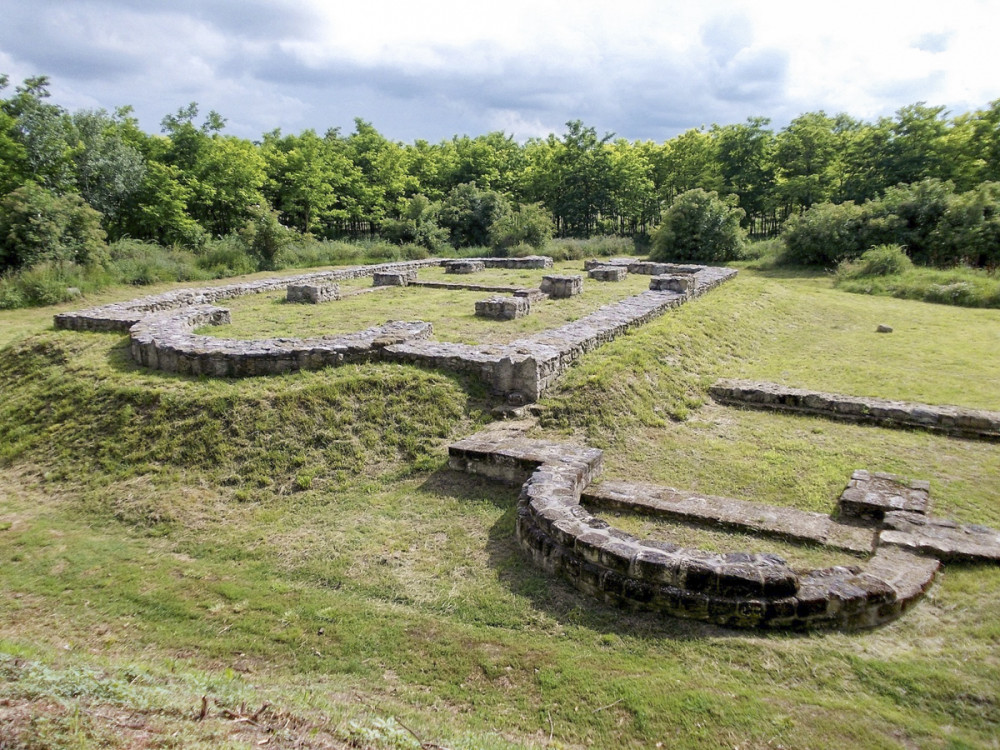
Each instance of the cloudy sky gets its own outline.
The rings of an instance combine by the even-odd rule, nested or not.
[[[52,101],[71,110],[132,105],[144,130],[157,133],[162,117],[195,100],[204,114],[213,108],[227,118],[227,132],[252,139],[277,127],[286,132],[339,127],[347,134],[359,116],[391,138],[409,142],[502,130],[520,139],[564,132],[564,122],[575,119],[625,138],[663,141],[688,128],[740,122],[751,116],[767,116],[778,129],[800,113],[821,109],[872,119],[918,101],[947,106],[954,113],[979,108],[1000,97],[1000,0],[841,0],[823,3],[806,0],[572,0],[508,0],[492,3],[420,0],[0,0],[0,70],[16,82],[41,73],[51,77]]]

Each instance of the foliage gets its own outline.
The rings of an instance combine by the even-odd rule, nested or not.
[[[726,262],[739,259],[746,245],[746,233],[740,225],[745,213],[742,209],[737,207],[735,197],[720,198],[717,193],[695,188],[677,196],[663,218],[663,222],[654,235],[650,257],[659,260],[693,261],[712,263]]]
[[[551,215],[539,202],[520,206],[497,217],[489,228],[489,243],[495,255],[502,256],[511,254],[511,249],[517,246],[526,246],[534,251],[542,251],[551,239],[554,231],[554,225]]]
[[[76,194],[57,195],[33,182],[28,182],[0,199],[0,269],[30,267],[45,262],[70,262],[82,265],[98,265],[107,259],[105,234],[100,225],[100,215]]]
[[[496,221],[511,211],[510,203],[502,194],[493,190],[480,188],[474,183],[463,183],[453,188],[441,203],[438,218],[439,225],[448,232],[449,241],[454,248],[490,245],[490,229]]]
[[[857,261],[843,261],[837,268],[837,278],[860,278],[876,276],[889,276],[903,273],[913,268],[913,264],[900,245],[876,245],[864,252]]]
[[[254,206],[250,211],[250,217],[243,226],[238,235],[256,261],[259,270],[274,270],[277,266],[277,260],[283,248],[295,240],[294,233],[280,223],[277,212],[265,206]]]
[[[912,266],[896,272],[883,275],[859,273],[851,267],[842,272],[838,269],[836,284],[840,290],[859,294],[883,296],[965,307],[984,308],[1000,308],[1000,279],[995,272],[991,273],[980,269],[957,267],[946,270]]]
[[[381,225],[381,234],[388,241],[399,245],[414,244],[432,251],[436,250],[448,240],[448,230],[438,224],[439,205],[432,203],[426,196],[418,194],[407,201],[399,219],[388,219]]]
[[[782,236],[786,248],[781,261],[790,264],[832,266],[846,260],[851,260],[861,255],[866,246],[865,223],[865,210],[850,200],[840,204],[828,203],[815,204],[806,212],[792,216],[784,225]]]

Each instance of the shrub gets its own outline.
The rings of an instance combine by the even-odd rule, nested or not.
[[[30,181],[0,199],[0,268],[24,268],[47,262],[70,262],[82,265],[99,265],[107,260],[106,236],[100,225],[101,215],[87,204],[78,194],[57,195]]]
[[[860,256],[866,247],[862,233],[865,225],[865,210],[851,200],[840,204],[826,203],[815,204],[802,214],[790,217],[783,227],[782,236],[785,246],[781,261],[788,264],[833,266],[845,260],[852,260]]]
[[[435,250],[445,243],[449,232],[438,224],[438,206],[423,195],[414,195],[406,204],[399,219],[387,219],[381,224],[380,233],[386,240],[398,245],[413,244],[431,250]]]
[[[654,235],[651,256],[655,260],[667,260],[709,262],[723,262],[740,259],[747,241],[746,231],[739,225],[746,213],[737,206],[735,196],[720,197],[715,191],[708,192],[696,187],[677,196],[663,217],[663,222]]]
[[[252,273],[257,270],[257,263],[250,253],[242,238],[237,235],[230,235],[207,243],[198,256],[196,263],[198,268],[206,272],[214,278],[242,275]]]
[[[283,226],[278,219],[278,213],[266,206],[255,206],[251,212],[251,216],[240,231],[239,235],[253,257],[259,270],[273,270],[277,268],[276,261],[283,248],[293,242],[296,236],[294,231]]]
[[[901,246],[892,244],[885,244],[872,247],[868,250],[856,261],[843,261],[838,267],[837,272],[838,278],[856,278],[899,275],[913,268],[913,264]]]
[[[510,205],[506,198],[498,192],[480,188],[473,182],[456,185],[442,201],[438,220],[440,225],[448,231],[450,244],[456,248],[468,246],[484,246],[490,244],[490,228],[500,217],[510,212]]]
[[[554,224],[550,213],[539,203],[521,205],[515,210],[506,212],[497,217],[490,227],[489,232],[490,245],[495,254],[502,257],[512,253],[511,249],[517,246],[527,245],[537,251],[542,250],[551,239],[554,231]]]

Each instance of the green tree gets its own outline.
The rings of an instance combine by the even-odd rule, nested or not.
[[[104,227],[114,239],[122,236],[123,214],[132,199],[141,189],[146,170],[145,160],[141,152],[122,137],[118,130],[122,123],[118,118],[127,114],[122,110],[113,118],[104,110],[92,111],[79,111],[73,114],[72,119],[79,146],[74,152],[77,188],[85,200],[103,215]]]
[[[448,241],[448,231],[438,224],[439,206],[420,193],[407,200],[399,218],[385,220],[381,228],[381,234],[385,239],[400,245],[409,243],[418,245],[432,251],[437,249]]]
[[[81,265],[99,265],[107,259],[105,235],[100,225],[100,215],[76,193],[59,195],[33,182],[28,182],[0,199],[0,269],[30,267],[45,262],[69,262]]]
[[[476,246],[485,246],[489,244],[491,227],[500,217],[510,212],[510,204],[504,196],[496,191],[480,188],[473,183],[464,183],[452,189],[441,204],[438,220],[441,226],[448,231],[450,243],[455,247]]]
[[[722,192],[737,195],[740,207],[745,211],[744,224],[751,232],[762,230],[774,183],[774,171],[772,155],[774,139],[773,132],[766,128],[770,121],[766,118],[752,117],[744,124],[720,126],[714,124],[711,133],[715,142],[716,156],[722,181]]]
[[[814,203],[830,200],[836,182],[838,169],[837,159],[838,149],[838,139],[835,131],[836,121],[820,111],[803,115],[795,119],[776,136],[774,152],[778,192],[785,204],[800,211],[807,209]]]
[[[323,231],[327,224],[347,220],[348,212],[344,206],[361,177],[360,172],[350,160],[335,138],[321,138],[311,129],[299,135],[282,136],[278,130],[265,135],[261,151],[264,160],[267,177],[265,192],[270,202],[279,212],[284,223],[304,233]]]
[[[737,201],[735,196],[720,197],[717,193],[695,188],[679,195],[664,214],[663,222],[653,236],[650,258],[666,261],[690,261],[714,263],[736,260],[742,256],[746,243],[746,233],[741,224],[745,212],[736,205]]]
[[[60,192],[74,189],[73,152],[74,139],[70,117],[61,107],[47,103],[49,80],[47,76],[36,76],[25,80],[21,86],[16,87],[16,95],[0,102],[0,110],[14,121],[10,134],[20,147],[19,156],[24,159],[21,167],[24,177],[46,188]]]
[[[542,251],[553,236],[554,224],[550,213],[539,202],[520,206],[497,217],[489,228],[489,243],[496,256],[506,257],[514,247],[526,246],[538,251]]]

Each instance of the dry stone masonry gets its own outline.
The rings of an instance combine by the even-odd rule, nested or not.
[[[582,294],[583,288],[583,277],[580,275],[547,275],[543,277],[540,287],[541,292],[548,295],[554,299],[563,299]]]
[[[286,291],[286,300],[291,303],[305,303],[316,304],[340,299],[340,286],[336,283],[320,283],[316,284],[289,284]]]
[[[460,260],[446,261],[444,264],[445,272],[451,274],[470,274],[484,271],[486,267],[483,261],[470,259],[468,260]]]
[[[513,297],[496,296],[475,302],[475,312],[476,316],[499,320],[511,320],[527,316],[530,312],[530,301],[525,297]]]
[[[392,322],[353,333],[306,339],[290,339],[280,338],[248,341],[216,338],[193,333],[195,328],[207,325],[220,325],[230,322],[229,310],[208,306],[198,306],[175,312],[150,317],[134,325],[130,332],[130,351],[134,360],[147,367],[173,373],[219,377],[245,377],[281,374],[301,370],[309,370],[376,359],[384,347],[412,339],[425,338],[431,334],[431,324],[423,322]]]
[[[134,325],[151,314],[194,306],[210,304],[223,300],[249,295],[285,290],[289,284],[342,281],[370,277],[376,272],[414,270],[441,265],[437,258],[384,264],[351,267],[292,276],[278,277],[221,286],[183,289],[124,302],[54,315],[54,326],[58,329],[107,332],[127,332]]]
[[[705,266],[683,266],[684,272],[693,274],[694,286],[691,293],[651,290],[605,306],[574,322],[502,345],[468,345],[429,340],[430,326],[421,329],[405,328],[407,335],[386,336],[360,332],[361,341],[376,341],[362,354],[339,357],[325,354],[329,340],[313,356],[303,353],[321,339],[277,339],[261,341],[234,341],[194,335],[194,327],[227,322],[219,312],[200,320],[195,311],[217,300],[287,288],[291,284],[325,284],[341,280],[388,274],[410,281],[418,269],[442,264],[440,260],[422,260],[351,268],[202,289],[190,289],[54,316],[56,328],[99,331],[131,331],[133,357],[145,366],[168,371],[235,377],[334,365],[361,357],[409,363],[468,374],[485,382],[491,393],[516,406],[536,401],[577,359],[597,347],[736,276],[734,269]],[[487,267],[544,268],[551,266],[551,258],[538,257],[483,259]],[[547,297],[541,289],[503,288],[530,303]],[[262,362],[269,357],[275,360],[270,366]]]
[[[655,291],[670,291],[688,295],[695,287],[696,283],[694,275],[689,273],[678,273],[676,274],[667,274],[655,276],[650,280],[649,289]]]
[[[873,627],[898,617],[926,592],[940,566],[940,559],[1000,562],[1000,534],[984,527],[964,527],[912,511],[889,511],[881,524],[873,522],[866,528],[788,509],[694,495],[646,485],[591,486],[602,468],[602,451],[563,443],[533,440],[503,432],[487,431],[449,446],[450,467],[521,486],[516,525],[517,540],[539,567],[563,577],[580,590],[621,607],[653,611],[730,626],[804,629]],[[649,510],[687,522],[703,522],[759,532],[764,527],[786,538],[825,544],[871,555],[864,564],[803,571],[793,569],[777,555],[739,552],[712,553],[652,540],[642,540],[614,528],[585,509],[580,500],[607,507]],[[913,488],[913,483],[889,476],[856,472],[851,488],[874,478],[864,491],[894,497]],[[893,499],[875,503],[892,506]]]
[[[615,265],[608,265],[606,266],[597,266],[587,269],[589,277],[597,281],[614,282],[622,281],[626,278],[627,272],[627,267]]]
[[[724,379],[716,382],[709,390],[712,397],[720,403],[759,409],[784,411],[863,423],[871,423],[889,427],[917,428],[959,436],[986,439],[1000,439],[1000,412],[965,408],[945,405],[934,405],[828,393],[788,387],[774,383]]]

